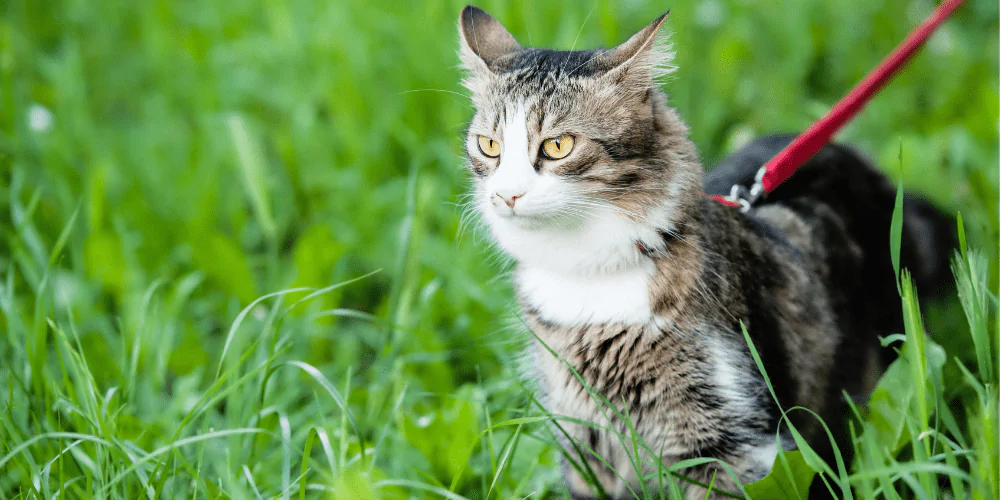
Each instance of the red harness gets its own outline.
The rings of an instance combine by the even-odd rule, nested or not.
[[[841,127],[857,114],[892,78],[923,44],[932,32],[962,4],[965,0],[945,0],[893,50],[890,54],[827,113],[796,138],[778,154],[764,165],[762,174],[756,181],[760,185],[750,191],[751,199],[738,196],[736,188],[729,197],[714,195],[710,197],[729,206],[748,208],[756,198],[772,191],[781,183],[786,180],[804,163],[819,151]]]

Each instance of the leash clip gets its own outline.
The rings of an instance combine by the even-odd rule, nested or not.
[[[732,202],[738,204],[741,212],[746,213],[750,210],[750,208],[766,194],[763,183],[763,178],[766,173],[766,168],[762,166],[755,175],[754,182],[749,189],[741,184],[737,184],[733,185],[727,199]]]

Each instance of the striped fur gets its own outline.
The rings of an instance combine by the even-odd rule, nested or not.
[[[779,401],[786,407],[801,405],[816,411],[836,428],[843,412],[840,391],[863,395],[868,388],[859,373],[878,365],[878,338],[899,323],[898,300],[884,291],[892,279],[886,244],[888,225],[893,187],[862,158],[851,151],[829,147],[757,209],[746,215],[702,196],[705,180],[699,158],[683,124],[655,82],[668,69],[671,56],[659,34],[663,16],[616,48],[569,52],[521,47],[500,23],[481,10],[469,6],[460,15],[461,57],[476,110],[468,129],[467,152],[478,208],[500,247],[518,262],[514,279],[523,317],[538,340],[531,366],[550,412],[590,424],[564,424],[605,490],[617,498],[633,496],[641,476],[656,470],[658,462],[671,463],[693,457],[714,457],[729,463],[745,483],[767,474],[777,451],[779,413],[749,352],[740,324],[745,325],[766,367]],[[756,167],[765,141],[736,155],[710,177],[706,185],[744,183]],[[551,160],[540,152],[542,141],[567,134],[575,137],[575,148],[565,159]],[[564,473],[572,496],[589,499],[594,493],[578,471],[567,466]],[[912,269],[937,269],[947,261],[903,255]],[[479,135],[501,143],[500,157],[490,158],[478,150]],[[706,484],[719,468],[709,463],[685,472]],[[644,444],[639,470],[632,465],[632,428]],[[948,221],[930,208],[922,212],[929,228],[939,228]],[[816,430],[812,420],[793,419],[810,439]],[[715,485],[733,491],[736,485],[723,473]],[[945,241],[924,255],[946,256]],[[860,273],[871,273],[878,286],[861,282]],[[919,239],[913,223],[905,228],[907,238]],[[704,490],[690,488],[690,497],[704,496]],[[843,199],[845,192],[865,202]]]

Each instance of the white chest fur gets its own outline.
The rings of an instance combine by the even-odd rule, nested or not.
[[[521,300],[529,307],[535,310],[545,320],[566,326],[613,323],[636,324],[648,323],[652,318],[648,282],[655,269],[651,262],[622,272],[610,274],[580,275],[529,267],[519,267],[515,278]]]

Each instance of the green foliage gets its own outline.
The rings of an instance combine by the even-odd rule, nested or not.
[[[897,188],[890,226],[890,251],[891,261],[894,272],[897,288],[901,292],[899,283],[900,267],[900,252],[903,223],[903,208],[904,194],[902,180],[901,178]],[[900,174],[902,174],[902,146],[900,146],[899,160],[900,164]]]
[[[898,452],[901,447],[907,444],[910,436],[906,432],[906,418],[915,408],[915,398],[922,395],[928,398],[928,392],[932,393],[936,382],[940,385],[940,377],[946,354],[940,346],[928,340],[926,356],[918,357],[920,363],[925,363],[930,372],[936,375],[938,380],[925,379],[922,383],[916,383],[911,368],[914,362],[910,353],[903,351],[898,361],[892,364],[882,376],[872,394],[868,403],[870,414],[867,419],[871,427],[866,431],[875,434],[876,441],[893,453]]]
[[[516,373],[518,352],[530,338],[510,317],[512,298],[502,262],[462,211],[468,176],[461,166],[461,127],[470,114],[457,67],[455,22],[462,3],[369,1],[94,2],[8,0],[0,3],[0,439],[0,498],[179,497],[502,498],[563,496],[558,460],[584,470],[580,449],[560,449],[560,416],[545,415]],[[866,498],[998,498],[998,486],[997,233],[997,4],[968,1],[926,48],[841,136],[889,168],[906,152],[902,183],[963,215],[961,254],[953,261],[959,297],[929,310],[925,329],[905,272],[899,288],[908,320],[900,355],[854,423],[854,463],[822,464],[808,449],[779,455],[774,473],[744,491],[755,498],[801,491],[813,476],[833,490]],[[839,98],[933,7],[925,0],[629,3],[562,1],[535,3],[488,1],[484,4],[526,45],[583,48],[617,43],[669,7],[678,70],[665,86],[709,166],[755,135],[801,130]],[[680,496],[685,468],[705,462],[698,459],[657,470],[643,495]],[[638,466],[646,444],[622,434]]]
[[[796,450],[779,454],[775,459],[771,472],[764,478],[754,483],[745,486],[747,493],[750,497],[763,499],[774,498],[807,498],[810,484],[817,473],[807,463],[801,452]]]
[[[471,396],[469,386],[459,390],[450,401],[446,401],[443,407],[425,414],[409,415],[401,413],[397,416],[403,436],[413,447],[420,451],[431,464],[435,477],[448,478],[456,477],[461,471],[469,458],[469,454],[479,438],[477,430],[477,407]]]

